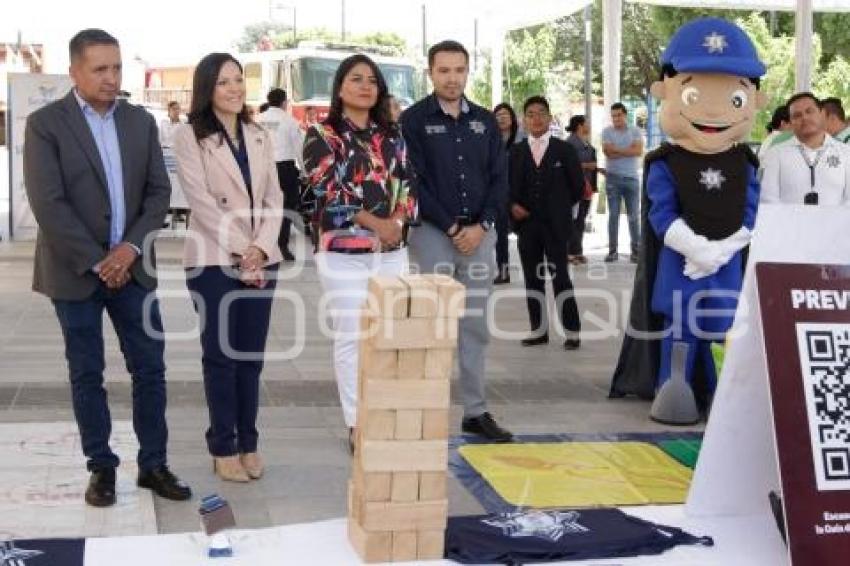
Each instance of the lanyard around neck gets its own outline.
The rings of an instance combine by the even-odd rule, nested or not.
[[[825,142],[816,152],[814,160],[811,163],[808,158],[807,154],[803,145],[798,146],[802,157],[809,169],[810,173],[810,178],[811,188],[814,189],[815,185],[815,169],[824,153],[826,148]]]

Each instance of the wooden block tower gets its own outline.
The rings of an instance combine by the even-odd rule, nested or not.
[[[448,276],[434,275],[412,275],[395,278],[373,277],[369,284],[369,297],[361,321],[356,449],[352,463],[352,477],[349,483],[348,526],[349,540],[364,562],[381,562],[438,559],[443,557],[447,509],[446,486],[450,384],[459,318],[463,312],[465,299],[464,287]]]

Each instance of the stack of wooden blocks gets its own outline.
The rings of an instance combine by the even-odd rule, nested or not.
[[[443,557],[447,507],[446,493],[450,394],[450,380],[457,341],[458,320],[464,310],[465,288],[447,275],[411,275],[396,278],[374,277],[369,282],[369,296],[361,321],[356,445],[349,488],[349,539],[363,562],[380,562],[439,559]]]

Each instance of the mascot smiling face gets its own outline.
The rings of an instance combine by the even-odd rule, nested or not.
[[[708,154],[720,153],[748,137],[757,111],[766,105],[767,97],[758,89],[759,79],[765,72],[765,67],[758,59],[754,46],[742,29],[727,21],[714,18],[703,18],[684,25],[674,35],[662,56],[662,80],[653,83],[651,90],[653,96],[662,101],[659,115],[662,129],[672,142],[690,151]]]

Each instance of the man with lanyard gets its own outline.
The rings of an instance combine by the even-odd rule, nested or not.
[[[401,122],[419,200],[422,224],[412,229],[410,239],[411,260],[423,273],[445,271],[467,287],[466,314],[460,322],[458,351],[461,388],[464,406],[463,431],[479,435],[493,442],[509,442],[513,435],[498,425],[487,410],[484,388],[485,355],[489,337],[486,312],[495,272],[494,251],[496,236],[493,227],[498,214],[506,207],[507,182],[502,141],[494,116],[487,110],[468,101],[463,94],[468,76],[468,52],[459,42],[443,41],[431,47],[428,54],[429,72],[435,92],[403,112]]]
[[[844,108],[841,100],[836,97],[831,97],[823,100],[822,103],[825,119],[825,125],[827,132],[837,140],[845,144],[850,143],[850,125],[848,125]]]
[[[271,134],[274,150],[274,157],[280,186],[284,194],[284,217],[278,242],[285,261],[294,261],[295,257],[289,249],[292,218],[297,212],[300,196],[300,171],[304,170],[302,154],[304,135],[297,122],[287,111],[287,93],[283,89],[274,88],[267,94],[268,109],[260,115],[258,121]]]
[[[827,134],[821,101],[811,92],[797,93],[789,99],[788,104],[794,139],[769,151],[765,158],[763,175],[761,183],[761,203],[771,203],[845,205],[850,201],[850,148]]]

